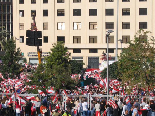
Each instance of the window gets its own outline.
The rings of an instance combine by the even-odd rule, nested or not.
[[[114,2],[114,0],[105,0],[105,2]]]
[[[148,1],[146,0],[138,0],[141,1]]]
[[[97,22],[89,22],[89,29],[92,30],[97,30]]]
[[[57,16],[65,16],[65,10],[63,9],[58,9],[57,12]]]
[[[110,48],[108,49],[108,53],[114,53],[114,49]],[[106,48],[106,52],[107,54],[107,50]]]
[[[64,0],[57,0],[57,3],[64,3]]]
[[[19,0],[19,4],[24,4],[24,0]]]
[[[130,29],[130,22],[122,22],[122,29]]]
[[[139,35],[139,37],[142,43],[146,42],[147,40],[147,35]]]
[[[81,53],[81,49],[73,49],[73,53]]]
[[[73,0],[73,3],[81,3],[81,0]]]
[[[97,9],[89,9],[89,16],[97,16]]]
[[[89,53],[98,53],[98,50],[96,49],[89,49]]]
[[[73,9],[73,16],[81,16],[81,9]]]
[[[106,29],[114,29],[114,22],[106,22]]]
[[[97,2],[97,0],[89,0],[89,2]]]
[[[36,16],[36,10],[31,10],[31,17],[34,16]]]
[[[73,30],[81,30],[81,22],[73,22]]]
[[[73,36],[73,43],[81,43],[81,36]]]
[[[122,38],[122,43],[126,43],[130,42],[130,36],[127,36],[123,35]]]
[[[89,43],[97,43],[97,36],[89,36]]]
[[[113,16],[114,14],[114,10],[112,9],[105,9],[106,15],[107,16]]]
[[[20,17],[24,17],[24,10],[19,10],[19,13]]]
[[[48,30],[48,22],[44,22],[43,25],[43,30]]]
[[[48,16],[48,10],[43,10],[43,16]]]
[[[108,39],[109,40],[108,43],[114,43],[114,36],[112,36],[110,35]],[[106,39],[106,44],[107,42],[107,37],[105,37]]]
[[[19,23],[19,30],[24,30],[24,23]]]
[[[130,2],[130,0],[122,0],[122,2]]]
[[[48,0],[43,0],[43,3],[48,3]]]
[[[72,57],[72,60],[75,60],[79,63],[83,63],[83,57]]]
[[[43,41],[44,43],[48,43],[48,36],[43,36]]]
[[[130,8],[123,8],[122,11],[122,15],[130,15]]]
[[[65,36],[57,36],[57,41],[61,41],[65,43]]]
[[[57,25],[57,30],[65,30],[65,23],[63,22],[58,22]]]
[[[36,4],[36,0],[31,0],[31,4]]]
[[[139,22],[139,29],[147,29],[147,22]]]
[[[139,8],[139,15],[147,15],[147,8]]]
[[[20,43],[24,43],[24,36],[20,36]]]

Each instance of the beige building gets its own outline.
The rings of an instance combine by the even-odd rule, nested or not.
[[[121,51],[121,42],[116,40],[122,39],[122,48],[129,46],[125,43],[133,39],[137,31],[141,28],[151,31],[151,36],[155,35],[155,0],[13,0],[13,35],[16,39],[17,47],[20,47],[26,58],[32,63],[38,62],[36,52],[38,47],[26,46],[26,30],[29,30],[31,28],[32,18],[31,16],[34,12],[36,15],[36,19],[37,29],[42,32],[42,47],[43,56],[46,56],[52,46],[52,44],[58,41],[63,41],[68,48],[71,53],[71,58],[77,60],[82,61],[85,63],[84,67],[94,68],[98,68],[99,64],[102,62],[101,57],[103,50],[106,54],[107,43],[106,42],[106,30],[113,30],[114,32],[110,34],[109,52],[112,57],[112,60],[115,60],[117,43],[118,43],[118,55]]]

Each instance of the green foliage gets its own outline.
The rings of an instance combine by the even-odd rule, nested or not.
[[[47,88],[51,86],[52,76],[51,78],[50,72],[49,74],[47,69],[46,71],[44,64],[39,64],[39,66],[38,66],[36,71],[32,73],[34,74],[30,76],[29,77],[29,78],[31,81],[25,84],[29,85],[33,86],[31,85],[36,85],[37,87],[37,89],[41,90],[46,93],[46,90],[49,89]],[[37,93],[37,91],[33,90],[29,90],[29,92]]]
[[[119,58],[118,63],[118,69],[120,73],[119,77],[122,79],[124,85],[125,82],[129,82],[129,86],[133,86],[136,85],[139,87],[147,88],[148,87],[153,87],[155,84],[155,57],[154,43],[153,45],[151,44],[155,42],[154,41],[153,39],[148,37],[147,34],[150,32],[146,32],[142,30],[140,30],[135,37],[134,41],[132,41],[129,43],[129,47],[123,50],[123,51]],[[141,38],[142,37],[144,38]]]
[[[74,60],[70,60],[71,69],[71,73],[74,74],[80,74],[83,69],[83,67],[84,63],[79,63],[78,61]]]
[[[52,80],[53,78],[52,84],[55,88],[56,89],[70,89],[74,88],[74,80],[72,80],[70,76],[71,74],[71,66],[69,60],[70,60],[69,58],[70,54],[68,52],[67,47],[64,47],[64,44],[60,42],[59,44],[59,42],[56,44],[54,44],[50,54],[45,60],[46,64],[46,69],[50,70],[51,75],[53,75],[53,76]]]
[[[115,62],[109,65],[109,78],[112,79],[117,79],[117,78],[119,75],[118,66],[118,62]],[[107,76],[107,68],[105,68],[101,73],[101,77],[104,78],[108,77]]]
[[[14,40],[13,39],[9,39],[4,47],[5,53],[5,55],[3,56],[1,56],[1,58],[3,65],[0,66],[1,71],[4,77],[4,78],[8,78],[8,73],[10,78],[14,78],[16,74],[16,76],[18,76],[20,72],[21,65],[19,64],[19,60],[22,58],[20,49],[18,47],[16,51],[16,45]]]

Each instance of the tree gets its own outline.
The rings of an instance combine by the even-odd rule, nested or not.
[[[139,30],[139,31],[136,35],[134,40],[130,42],[129,43],[129,47],[124,49],[119,58],[118,63],[118,69],[120,73],[119,77],[122,79],[123,84],[127,82],[129,83],[129,87],[131,87],[135,85],[139,88],[143,87],[144,88],[153,87],[155,84],[155,60],[154,39],[148,37],[149,32],[145,32],[144,30]],[[153,42],[153,46],[152,44]]]
[[[56,43],[58,44],[54,44],[52,49],[51,50],[50,54],[45,60],[46,64],[45,64],[46,69],[48,69],[52,76],[53,74],[53,79],[52,84],[55,88],[56,89],[71,89],[75,87],[75,84],[73,79],[72,81],[70,74],[71,76],[71,66],[69,60],[70,60],[69,58],[70,54],[67,49],[67,47],[64,47],[64,44],[60,42]]]
[[[1,56],[2,64],[0,67],[1,71],[2,75],[3,73],[4,78],[9,78],[7,77],[14,78],[19,75],[21,66],[19,63],[19,60],[22,58],[20,49],[18,47],[16,51],[16,45],[14,40],[13,39],[12,37],[11,39],[9,39],[4,47],[5,54],[3,55],[5,56]]]
[[[118,62],[115,62],[109,65],[109,78],[112,79],[117,79],[117,78],[119,75],[118,66]],[[107,68],[105,68],[101,73],[101,77],[104,78],[108,77],[107,76]]]
[[[79,63],[78,61],[74,60],[70,60],[71,69],[71,73],[74,74],[80,74],[82,72],[84,63]]]

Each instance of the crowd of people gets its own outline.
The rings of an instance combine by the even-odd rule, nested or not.
[[[40,98],[41,97],[37,96],[32,101],[31,99],[27,100],[25,104],[21,104],[21,100],[20,102],[18,98],[17,100],[9,104],[8,105],[9,99],[6,98],[8,97],[2,97],[4,98],[0,100],[0,116],[155,116],[155,98],[147,98],[143,97],[143,99],[139,99],[136,97],[128,97],[129,99],[127,100],[122,97],[114,97],[110,98],[109,102],[105,97],[91,97],[89,102],[88,98],[83,96],[83,97],[76,95],[78,96],[71,97],[73,96],[68,96],[66,102],[67,103],[64,103],[61,96],[58,96],[58,100],[57,100],[53,102],[51,98],[48,96],[43,97],[41,101]]]

